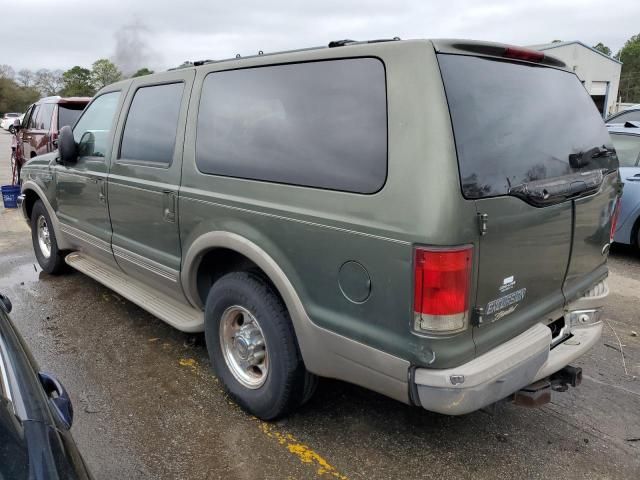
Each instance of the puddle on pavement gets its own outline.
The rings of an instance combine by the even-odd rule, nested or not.
[[[0,275],[0,289],[15,286],[22,283],[25,284],[36,282],[43,278],[48,276],[47,274],[41,271],[39,266],[33,263],[29,263],[23,264],[14,267],[10,267]]]

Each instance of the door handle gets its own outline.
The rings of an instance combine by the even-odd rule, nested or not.
[[[98,198],[101,203],[107,203],[105,202],[106,196],[105,185],[105,181],[96,179],[96,183],[100,183],[99,188]]]
[[[637,174],[631,177],[626,178],[627,181],[638,182],[640,182],[640,174]]]
[[[176,192],[172,191],[163,191],[163,218],[165,222],[171,223],[175,223],[176,217]]]

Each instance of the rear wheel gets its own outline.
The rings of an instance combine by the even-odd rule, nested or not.
[[[253,272],[235,272],[226,275],[217,281],[210,290],[205,307],[205,331],[207,347],[215,374],[222,382],[229,395],[246,411],[264,420],[272,420],[285,414],[308,399],[313,392],[316,377],[306,372],[287,310],[279,296],[265,279]]]
[[[58,274],[63,272],[65,266],[64,257],[64,253],[59,250],[53,228],[51,219],[42,201],[37,199],[33,207],[31,217],[31,228],[33,248],[37,259],[43,271],[50,274]]]

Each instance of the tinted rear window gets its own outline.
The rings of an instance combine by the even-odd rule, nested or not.
[[[611,142],[601,117],[589,95],[575,75],[558,69],[468,56],[440,54],[439,59],[454,131],[463,193],[468,198],[479,198],[507,194],[510,188],[528,182],[566,175],[574,172],[569,163],[569,155],[604,145],[611,148]],[[616,167],[615,157],[604,157],[593,160],[585,169]]]
[[[204,173],[370,194],[379,190],[386,180],[387,139],[386,87],[384,65],[371,57],[263,67],[211,73],[207,76],[203,85],[197,125],[196,160],[199,170]]]
[[[59,104],[58,117],[58,129],[60,129],[64,126],[68,126],[73,127],[84,109],[85,105],[68,104],[66,105]]]

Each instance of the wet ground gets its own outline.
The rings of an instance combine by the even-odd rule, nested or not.
[[[611,257],[610,288],[603,340],[576,364],[584,369],[585,377],[581,388],[554,395],[552,403],[536,411],[503,404],[493,412],[479,412],[461,417],[447,417],[406,406],[355,386],[329,380],[323,381],[311,402],[287,419],[268,425],[244,413],[227,398],[209,369],[203,336],[179,333],[84,275],[75,272],[55,278],[40,272],[31,247],[30,233],[18,212],[0,208],[0,291],[9,294],[15,308],[11,316],[43,369],[55,372],[69,390],[76,409],[73,434],[84,457],[97,479],[177,478],[182,479],[282,479],[545,478],[582,479],[599,478],[640,478],[640,377],[640,338],[632,334],[640,331],[640,254],[628,248],[614,248]],[[0,179],[4,185],[8,176],[9,134],[0,132]]]

